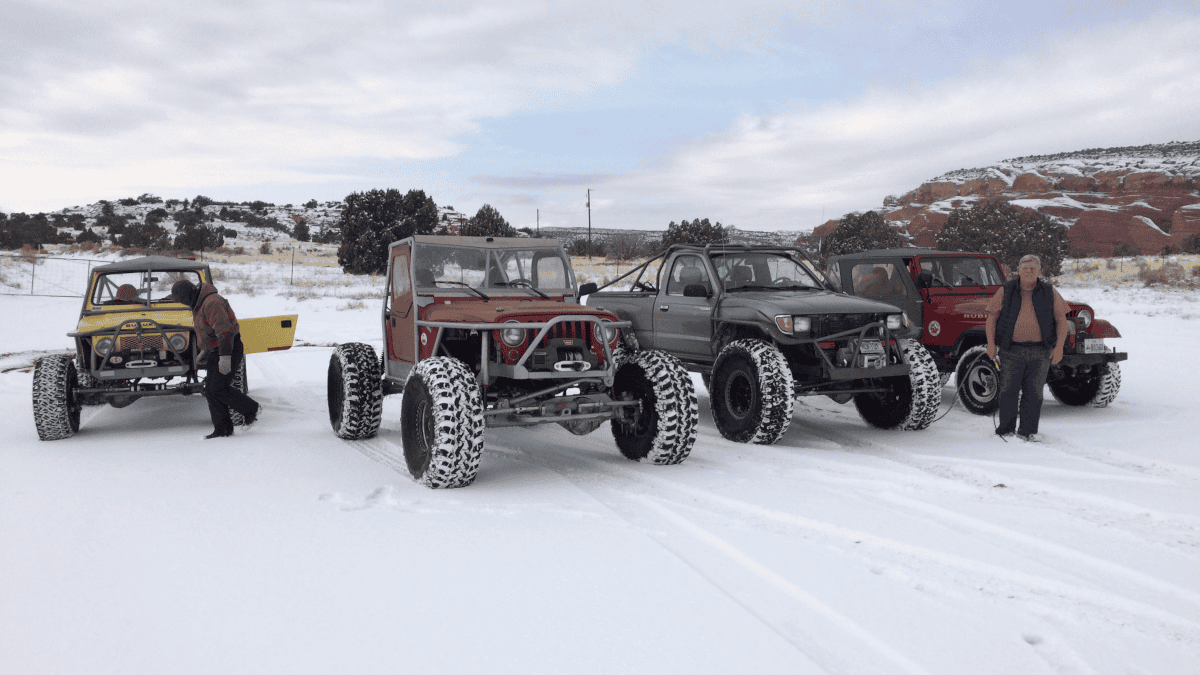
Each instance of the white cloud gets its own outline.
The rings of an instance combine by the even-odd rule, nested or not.
[[[981,64],[968,76],[903,91],[879,87],[856,98],[778,114],[743,116],[731,130],[683,148],[653,168],[615,180],[601,188],[625,194],[631,212],[653,202],[669,211],[709,214],[750,229],[809,228],[819,223],[822,209],[827,219],[881,205],[883,196],[916,188],[921,182],[953,169],[984,165],[1012,156],[1088,148],[1200,138],[1200,18],[1162,15],[1135,25],[1112,26],[1080,35],[1013,58]]]

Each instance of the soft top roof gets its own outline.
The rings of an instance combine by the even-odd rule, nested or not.
[[[198,270],[208,267],[206,263],[164,256],[151,255],[96,267],[91,271],[99,273],[109,273],[159,270],[163,271],[182,270]]]
[[[413,235],[412,240],[417,243],[424,244],[488,248],[531,248],[552,247],[556,248],[560,246],[558,240],[547,238],[452,236],[435,235]]]

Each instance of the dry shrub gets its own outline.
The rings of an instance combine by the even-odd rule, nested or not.
[[[1115,270],[1118,266],[1116,260],[1110,257],[1106,262],[1106,269],[1111,270]]]
[[[37,264],[38,260],[38,250],[28,244],[24,244],[19,251],[20,256],[23,261],[32,264]]]
[[[1099,269],[1099,265],[1092,263],[1082,263],[1076,267],[1075,271],[1081,273],[1088,273],[1096,271]],[[1109,262],[1111,263],[1111,258]]]
[[[1183,266],[1176,262],[1167,262],[1157,269],[1151,269],[1139,261],[1139,270],[1138,277],[1146,286],[1159,285],[1174,286],[1182,284],[1185,278]]]
[[[244,247],[240,246],[234,247],[222,246],[213,251],[216,253],[222,255],[244,255],[246,251]]]
[[[271,243],[268,241],[264,241],[259,248],[259,253],[263,255],[267,255],[271,254],[272,250]]]

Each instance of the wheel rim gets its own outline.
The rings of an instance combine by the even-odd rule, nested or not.
[[[998,383],[995,373],[984,363],[977,361],[968,371],[966,379],[966,387],[972,398],[981,402],[989,402],[995,397],[998,387]]]
[[[415,414],[417,423],[416,428],[415,451],[410,468],[416,474],[423,474],[429,462],[431,448],[434,442],[435,433],[433,415],[428,401],[422,399],[417,403]]]
[[[739,370],[732,373],[726,383],[723,393],[726,408],[735,419],[742,420],[748,417],[755,407],[757,402],[757,392],[753,382],[748,373]]]

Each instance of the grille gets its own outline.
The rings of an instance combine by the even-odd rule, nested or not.
[[[874,314],[840,314],[838,315],[823,315],[815,318],[816,325],[813,329],[814,334],[821,337],[850,330],[856,330],[881,319]]]
[[[570,338],[576,338],[583,339],[589,337],[590,322],[576,321],[570,322],[561,322],[552,326],[546,337],[538,347],[545,347],[547,339]]]
[[[160,350],[164,349],[164,343],[161,335],[154,335],[146,334],[141,336],[140,342],[137,335],[123,336],[120,337],[119,350],[123,351],[130,350]]]

